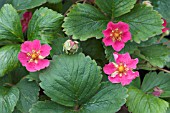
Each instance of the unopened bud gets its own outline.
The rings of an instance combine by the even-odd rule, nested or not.
[[[142,4],[146,5],[148,7],[154,7],[152,6],[150,1],[143,1]]]
[[[73,54],[77,52],[78,48],[78,42],[76,41],[68,40],[64,43],[63,50],[64,52],[65,50],[66,54]]]
[[[164,31],[164,36],[168,36],[170,33],[169,29],[168,31],[167,29],[165,33]]]
[[[153,90],[155,91],[152,93],[154,96],[158,96],[159,97],[164,91],[158,87],[155,87]]]

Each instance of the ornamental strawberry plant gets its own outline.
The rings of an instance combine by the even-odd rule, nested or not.
[[[152,0],[148,1],[140,0],[1,0],[0,5],[0,71],[0,113],[170,113],[170,38],[169,34],[170,26],[170,0]]]

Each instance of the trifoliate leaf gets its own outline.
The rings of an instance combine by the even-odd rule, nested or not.
[[[80,105],[83,103],[87,102],[89,98],[91,98],[96,92],[99,89],[101,80],[102,78],[100,69],[97,65],[96,62],[89,57],[85,57],[85,55],[81,53],[80,54],[70,55],[63,54],[58,56],[54,56],[52,61],[49,67],[42,72],[39,77],[41,81],[40,86],[44,89],[44,93],[51,98],[51,100],[63,105],[68,106],[75,106]]]
[[[63,22],[63,16],[60,14],[50,9],[46,8],[40,8],[40,9],[35,11],[31,20],[30,21],[28,28],[28,36],[27,36],[29,40],[32,40],[37,39],[41,40],[42,43],[51,43],[52,40],[56,37],[58,32],[60,31],[62,22]]]
[[[23,35],[21,25],[20,19],[19,15],[18,15],[16,10],[11,6],[13,5],[6,4],[1,8],[0,15],[0,41],[8,40],[11,41],[22,42],[23,40]]]
[[[134,87],[130,87],[128,90],[128,93],[129,95],[127,99],[127,103],[126,103],[128,107],[128,110],[133,113],[166,113],[166,111],[169,105],[169,103],[161,99],[159,99],[159,98],[149,94],[146,94],[140,90]]]
[[[40,90],[38,85],[35,81],[31,82],[30,83],[27,79],[23,79],[17,84],[17,88],[18,88],[20,92],[20,96],[18,101],[17,104],[17,109],[23,112],[24,113],[28,113],[29,110],[32,106],[34,104],[38,101],[38,97],[39,91]]]
[[[159,96],[162,97],[170,97],[170,81],[169,83],[170,79],[170,74],[168,73],[161,72],[158,74],[155,72],[151,72],[147,74],[146,75],[142,84],[142,85],[141,89],[145,92],[148,93],[152,93],[154,88],[157,87],[159,87],[162,91],[163,89],[163,93]]]
[[[113,18],[118,17],[129,12],[130,12],[130,11],[134,6],[134,5],[136,2],[136,0],[95,0],[96,5],[110,17]]]
[[[0,87],[0,113],[12,113],[14,111],[14,107],[15,107],[19,98],[19,92],[18,88],[14,87],[10,88]]]
[[[0,59],[1,57],[0,66],[0,77],[4,76],[5,74],[11,71],[18,66],[19,62],[18,61],[18,54],[20,50],[20,45],[8,45],[10,46],[5,46],[0,48]]]
[[[124,103],[125,104],[127,96],[128,96],[127,93],[127,89],[123,87],[119,84],[114,84],[107,82],[106,82],[102,84],[102,86],[97,94],[90,99],[90,101],[83,105],[81,109],[80,108],[80,112],[85,113],[114,113],[118,111],[121,107]]]
[[[105,29],[107,24],[109,20],[105,15],[101,13],[98,9],[90,5],[86,4],[82,4],[78,3],[79,4],[74,5],[72,9],[70,11],[67,16],[64,20],[64,22],[62,26],[64,27],[64,30],[67,35],[73,35],[73,39],[79,39],[83,41],[84,41],[90,38],[95,37],[98,39],[103,37],[102,30],[104,30]]]
[[[132,33],[132,37],[135,42],[140,43],[141,41],[145,41],[149,39],[149,37],[153,37],[154,36],[162,33],[162,27],[163,29],[161,16],[157,11],[153,10],[153,8],[145,6],[146,5],[136,5],[132,10],[131,12],[127,13],[127,14],[120,17],[121,18],[116,18],[117,21],[122,21],[128,23],[130,26],[130,32]]]

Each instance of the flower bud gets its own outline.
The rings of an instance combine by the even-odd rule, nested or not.
[[[76,41],[68,40],[64,43],[63,47],[63,51],[67,52],[65,53],[68,54],[73,54],[77,52],[78,48],[78,42]]]
[[[158,96],[159,97],[164,91],[158,87],[155,87],[153,90],[155,91],[151,93],[155,96]]]
[[[165,36],[168,36],[170,33],[169,29],[168,31],[167,29],[164,33]]]
[[[152,6],[150,1],[143,1],[142,4],[146,5],[148,7],[154,7]]]

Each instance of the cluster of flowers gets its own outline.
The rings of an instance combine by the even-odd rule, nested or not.
[[[113,53],[113,54],[115,61],[105,65],[103,69],[106,74],[109,75],[108,78],[110,82],[115,83],[120,83],[124,86],[129,84],[133,81],[132,80],[139,76],[139,72],[138,71],[134,71],[132,70],[137,68],[138,59],[132,59],[129,53],[122,54],[116,53],[118,52],[124,48],[126,42],[127,42],[132,39],[131,38],[131,34],[129,30],[129,25],[123,22],[113,23],[114,22],[109,22],[107,26],[107,29],[103,31],[104,36],[103,41],[106,47],[107,46],[112,46],[112,47],[116,52]],[[21,50],[18,56],[19,61],[21,62],[23,66],[25,66],[28,71],[33,72],[43,69],[49,66],[50,62],[48,59],[43,59],[46,57],[50,54],[50,50],[53,49],[48,45],[47,44],[41,45],[41,44],[39,40],[35,40],[33,41],[25,41],[21,46]],[[63,48],[65,52],[69,54],[71,51],[73,54],[77,51],[78,47],[78,42],[69,40],[67,40],[64,44]],[[27,12],[23,14],[23,18],[21,20],[22,27],[22,31],[24,32],[28,29],[28,24],[32,16],[32,12]],[[163,33],[170,29],[166,28],[167,23],[165,19],[163,19],[164,23],[163,22],[164,29],[161,29]]]

